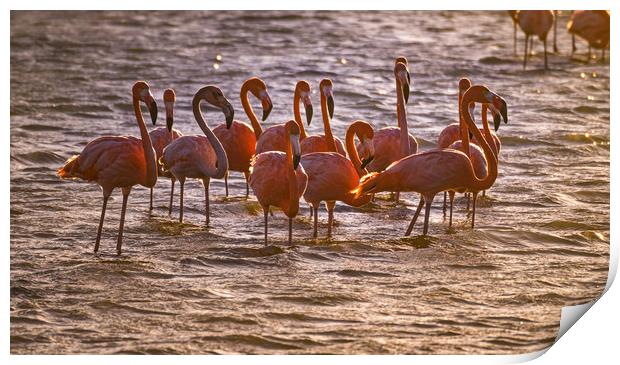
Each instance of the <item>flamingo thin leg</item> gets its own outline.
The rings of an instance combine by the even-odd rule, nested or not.
[[[524,71],[526,68],[528,51],[528,47],[529,35],[526,34],[525,37],[524,52],[523,67]]]
[[[334,215],[335,201],[326,201],[326,205],[328,212],[328,228],[327,237],[331,237],[333,222]]]
[[[209,190],[209,186],[210,180],[208,179],[203,179],[203,183],[205,192],[205,213],[206,219],[205,217],[206,224],[208,227],[210,220],[210,211]]]
[[[227,197],[229,196],[228,185],[228,172],[227,172],[224,177],[225,185],[225,196]]]
[[[149,211],[149,215],[152,212],[153,208],[153,187],[151,187],[150,190],[150,198]]]
[[[546,37],[543,41],[544,49],[544,54],[545,70],[549,69],[548,68],[547,57],[547,42]]]
[[[130,192],[131,188],[123,188],[123,199],[121,215],[118,237],[117,246],[117,255],[120,255],[122,246],[123,233],[125,218],[127,204],[129,192]]]
[[[103,204],[98,231],[95,245],[94,250],[95,253],[98,252],[102,230],[105,214],[106,209],[108,200],[111,192],[106,194],[104,192],[103,200]]]
[[[444,218],[445,218],[447,207],[447,191],[444,191],[443,198],[443,208]]]
[[[423,197],[420,197],[420,201],[415,213],[406,231],[405,236],[409,236],[411,233],[415,223],[422,209],[424,202],[424,201]]]
[[[183,223],[183,208],[184,204],[183,200],[184,196],[184,186],[185,180],[180,180],[180,211],[179,222],[182,223]]]
[[[170,217],[172,213],[173,201],[174,192],[175,178],[171,179],[171,189],[170,193],[169,210],[169,215]]]
[[[292,228],[293,218],[289,217],[288,234],[288,244],[289,246],[292,245]]]
[[[427,201],[425,198],[425,206],[426,204],[425,211],[425,217],[424,224],[423,235],[427,235],[428,231],[429,221],[430,212],[432,204],[433,199],[432,198]]]
[[[245,171],[244,173],[246,184],[246,199],[250,198],[249,197],[249,175],[250,175],[249,171]]]
[[[455,194],[455,193],[451,191],[450,194],[450,210],[449,227],[453,226],[452,225],[453,207],[453,202]]]
[[[318,211],[320,206],[320,202],[312,207],[311,206],[311,211],[313,214],[314,222],[313,234],[313,238],[317,238],[318,234]]]
[[[473,195],[473,204],[472,221],[472,228],[474,228],[475,222],[476,203],[477,197],[478,192],[474,192]]]
[[[268,206],[264,206],[263,208],[264,212],[264,243],[266,247],[268,241],[268,239],[267,241],[268,233],[268,216],[269,208]]]

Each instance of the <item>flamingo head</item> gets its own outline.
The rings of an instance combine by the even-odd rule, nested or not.
[[[459,94],[461,97],[470,86],[471,88],[471,81],[467,78],[461,78],[459,82]]]
[[[397,81],[400,86],[406,103],[408,103],[408,101],[410,90],[410,86],[411,80],[409,71],[407,65],[401,62],[397,62],[395,66],[394,71],[395,76]]]
[[[228,100],[223,94],[219,88],[215,86],[210,85],[200,89],[198,93],[205,100],[212,105],[221,109],[225,116],[226,122],[226,126],[228,129],[231,127],[234,117],[234,110],[232,106]]]
[[[176,95],[173,89],[169,88],[164,91],[163,97],[166,113],[166,125],[169,132],[173,131],[172,130],[173,122],[173,106],[176,99]]]
[[[327,106],[330,119],[331,118],[333,118],[334,110],[333,86],[332,80],[328,79],[323,79],[320,83],[320,88],[321,96],[326,98],[327,100]]]
[[[294,120],[290,120],[285,124],[285,128],[289,136],[289,140],[293,159],[293,166],[296,170],[300,162],[301,155],[300,142],[300,130],[298,124]]]
[[[271,111],[272,111],[273,105],[268,92],[267,87],[264,81],[256,77],[254,77],[245,82],[250,82],[249,88],[250,92],[257,98],[261,101],[263,112],[262,117],[262,121],[265,121],[268,117]]]
[[[408,65],[408,61],[406,57],[402,56],[401,56],[397,58],[396,58],[395,62],[395,66],[397,63],[402,63],[406,65]],[[408,79],[410,85],[411,83],[410,76],[409,72],[407,72],[407,75]]]
[[[148,107],[151,118],[153,125],[155,125],[157,118],[157,105],[151,92],[148,84],[144,81],[138,81],[133,85],[132,92],[133,98],[141,101],[145,103]]]
[[[310,85],[306,80],[301,80],[297,83],[295,92],[301,100],[304,106],[305,111],[306,115],[307,123],[310,126],[313,115],[313,108],[310,97],[311,89]]]
[[[490,105],[489,106],[494,117],[494,127],[496,131],[499,127],[500,123],[500,116],[504,120],[504,124],[508,122],[507,113],[507,106],[506,102],[503,98],[496,94],[490,91],[489,91],[484,95]],[[499,110],[499,115],[497,114]]]
[[[497,131],[499,128],[501,123],[501,119],[502,117],[500,111],[492,104],[488,104],[488,107],[493,117],[494,126],[494,130]],[[507,123],[506,119],[504,123]]]
[[[356,120],[351,126],[351,128],[355,128],[356,134],[362,146],[361,151],[363,151],[363,155],[360,156],[361,164],[360,168],[363,169],[374,159],[374,153],[375,153],[373,141],[374,131],[372,127],[368,122],[361,120]]]

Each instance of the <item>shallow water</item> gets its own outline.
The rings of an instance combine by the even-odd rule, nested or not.
[[[526,72],[512,52],[512,23],[506,12],[72,12],[11,12],[11,353],[192,353],[524,353],[550,346],[557,333],[561,306],[589,301],[600,294],[607,276],[609,241],[609,64],[571,62],[566,12],[560,19],[558,44],[562,54],[550,54],[550,71],[543,72],[540,42]],[[456,201],[454,229],[448,232],[437,197],[431,214],[430,237],[402,237],[419,197],[404,192],[404,204],[396,206],[383,198],[360,210],[338,204],[334,239],[312,240],[308,207],[304,204],[294,224],[294,247],[285,245],[287,221],[280,211],[269,222],[273,246],[262,247],[262,213],[254,198],[244,201],[245,183],[240,173],[231,174],[231,198],[224,199],[223,181],[211,180],[212,226],[203,227],[203,190],[196,180],[186,184],[186,223],[182,225],[167,216],[168,181],[158,180],[154,215],[148,216],[148,190],[137,186],[130,195],[123,256],[114,256],[121,199],[117,190],[108,205],[100,255],[92,253],[101,206],[101,193],[96,185],[58,180],[54,170],[99,135],[137,134],[129,92],[134,80],[147,79],[160,103],[164,87],[177,89],[176,127],[186,134],[199,133],[190,109],[192,93],[205,84],[218,84],[235,107],[237,119],[247,120],[238,99],[239,86],[248,77],[258,75],[267,83],[275,107],[265,126],[290,119],[294,83],[303,77],[312,84],[315,117],[309,133],[322,133],[317,82],[325,76],[333,79],[336,106],[333,128],[342,139],[347,125],[356,118],[368,119],[376,128],[395,124],[393,61],[399,55],[408,56],[413,84],[408,110],[409,127],[425,151],[433,147],[441,129],[457,119],[456,92],[459,77],[467,76],[503,95],[509,106],[509,124],[501,126],[502,147],[498,181],[478,206],[475,230],[469,229],[463,197]],[[207,122],[223,122],[220,112],[206,111]],[[320,235],[326,235],[326,212],[320,211]],[[178,217],[178,194],[173,217]]]

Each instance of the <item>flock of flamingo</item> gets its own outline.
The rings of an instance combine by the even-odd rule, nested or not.
[[[557,41],[557,18],[556,11],[548,10],[524,10],[520,11],[509,11],[514,26],[513,39],[514,54],[516,55],[517,51],[517,27],[521,28],[525,35],[523,65],[524,70],[527,65],[527,59],[532,50],[534,36],[538,36],[539,40],[543,42],[544,50],[544,65],[546,70],[548,68],[547,55],[547,36],[553,26],[554,30],[553,51],[558,52]],[[589,62],[592,57],[591,50],[593,48],[601,50],[601,60],[605,60],[605,49],[609,46],[610,34],[610,15],[609,11],[601,10],[578,10],[573,11],[567,24],[567,30],[572,36],[572,47],[571,58],[577,49],[576,47],[575,36],[582,38],[588,42],[588,54],[586,62]]]
[[[289,220],[288,243],[292,242],[293,218],[298,214],[301,197],[310,204],[314,222],[313,237],[317,237],[318,212],[321,202],[325,202],[328,214],[328,236],[331,236],[335,203],[339,201],[357,208],[369,203],[377,192],[418,192],[421,200],[405,235],[410,234],[422,208],[426,206],[423,233],[427,235],[431,205],[437,192],[447,192],[450,197],[450,227],[452,223],[452,205],[455,193],[473,193],[472,227],[474,226],[476,194],[492,186],[496,179],[500,141],[487,122],[487,110],[493,114],[495,131],[499,126],[501,116],[507,123],[507,105],[503,98],[483,85],[473,85],[466,77],[459,81],[459,122],[448,126],[440,134],[437,148],[419,153],[417,141],[407,130],[406,106],[409,99],[411,79],[406,58],[400,57],[395,61],[396,103],[398,126],[375,130],[370,122],[355,119],[347,128],[344,145],[333,133],[329,124],[334,112],[333,82],[323,78],[319,86],[324,135],[308,135],[304,127],[301,108],[302,102],[308,126],[312,119],[311,87],[307,81],[297,81],[294,94],[294,119],[263,130],[249,100],[249,92],[261,101],[263,111],[262,120],[266,120],[273,106],[265,82],[255,76],[246,80],[241,87],[240,98],[250,124],[234,119],[233,107],[218,87],[211,85],[203,87],[195,93],[192,103],[193,114],[204,135],[184,135],[173,127],[173,107],[176,97],[173,89],[166,89],[163,95],[167,125],[148,132],[141,109],[141,101],[148,107],[153,125],[157,118],[157,106],[148,83],[137,81],[132,88],[134,110],[141,138],[126,136],[100,137],[88,143],[81,153],[70,158],[57,172],[61,178],[80,179],[97,182],[103,190],[103,204],[94,251],[98,252],[107,203],[114,188],[121,188],[123,199],[116,253],[121,253],[125,215],[129,193],[134,185],[141,185],[151,189],[149,210],[153,209],[153,188],[159,176],[171,179],[169,216],[172,212],[175,181],[180,181],[179,221],[183,222],[183,198],[185,181],[189,178],[202,180],[205,194],[205,221],[209,225],[209,179],[225,179],[228,197],[227,176],[232,171],[244,173],[246,181],[246,199],[251,188],[263,209],[265,245],[268,241],[268,223],[270,207],[279,207]],[[223,111],[226,122],[212,129],[206,123],[201,108],[202,100]],[[476,102],[482,105],[482,130],[476,126],[472,115]]]

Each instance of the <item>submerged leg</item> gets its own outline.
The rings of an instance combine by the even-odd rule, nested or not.
[[[405,236],[409,236],[411,233],[415,223],[420,213],[424,203],[424,200],[422,196],[420,197],[420,201],[415,213],[406,231]]]
[[[97,235],[94,251],[95,253],[98,252],[102,230],[105,214],[106,209],[108,200],[112,190],[108,191],[104,190],[103,197],[103,205]]]
[[[432,204],[433,198],[435,197],[428,198],[428,200],[425,196],[425,217],[424,224],[423,235],[427,235],[428,231],[429,221],[430,212]]]
[[[174,188],[175,184],[175,180],[173,177],[171,180],[170,201],[169,202],[169,216],[171,216],[173,204]]]
[[[180,211],[179,222],[182,223],[183,223],[183,217],[184,197],[184,187],[185,179],[180,179]]]
[[[131,186],[127,188],[122,188],[123,199],[121,215],[118,237],[117,246],[117,255],[121,254],[122,243],[123,233],[125,218],[128,196],[131,190]]]
[[[395,192],[395,204],[396,206],[399,202],[400,196],[400,192],[398,191],[399,192]]]
[[[207,178],[202,180],[203,182],[205,194],[205,213],[206,219],[205,217],[206,224],[208,227],[210,220],[210,211],[209,190],[210,180],[211,179]]]
[[[328,228],[327,237],[331,237],[333,222],[333,218],[335,205],[335,201],[326,201],[326,205],[328,212]]]

